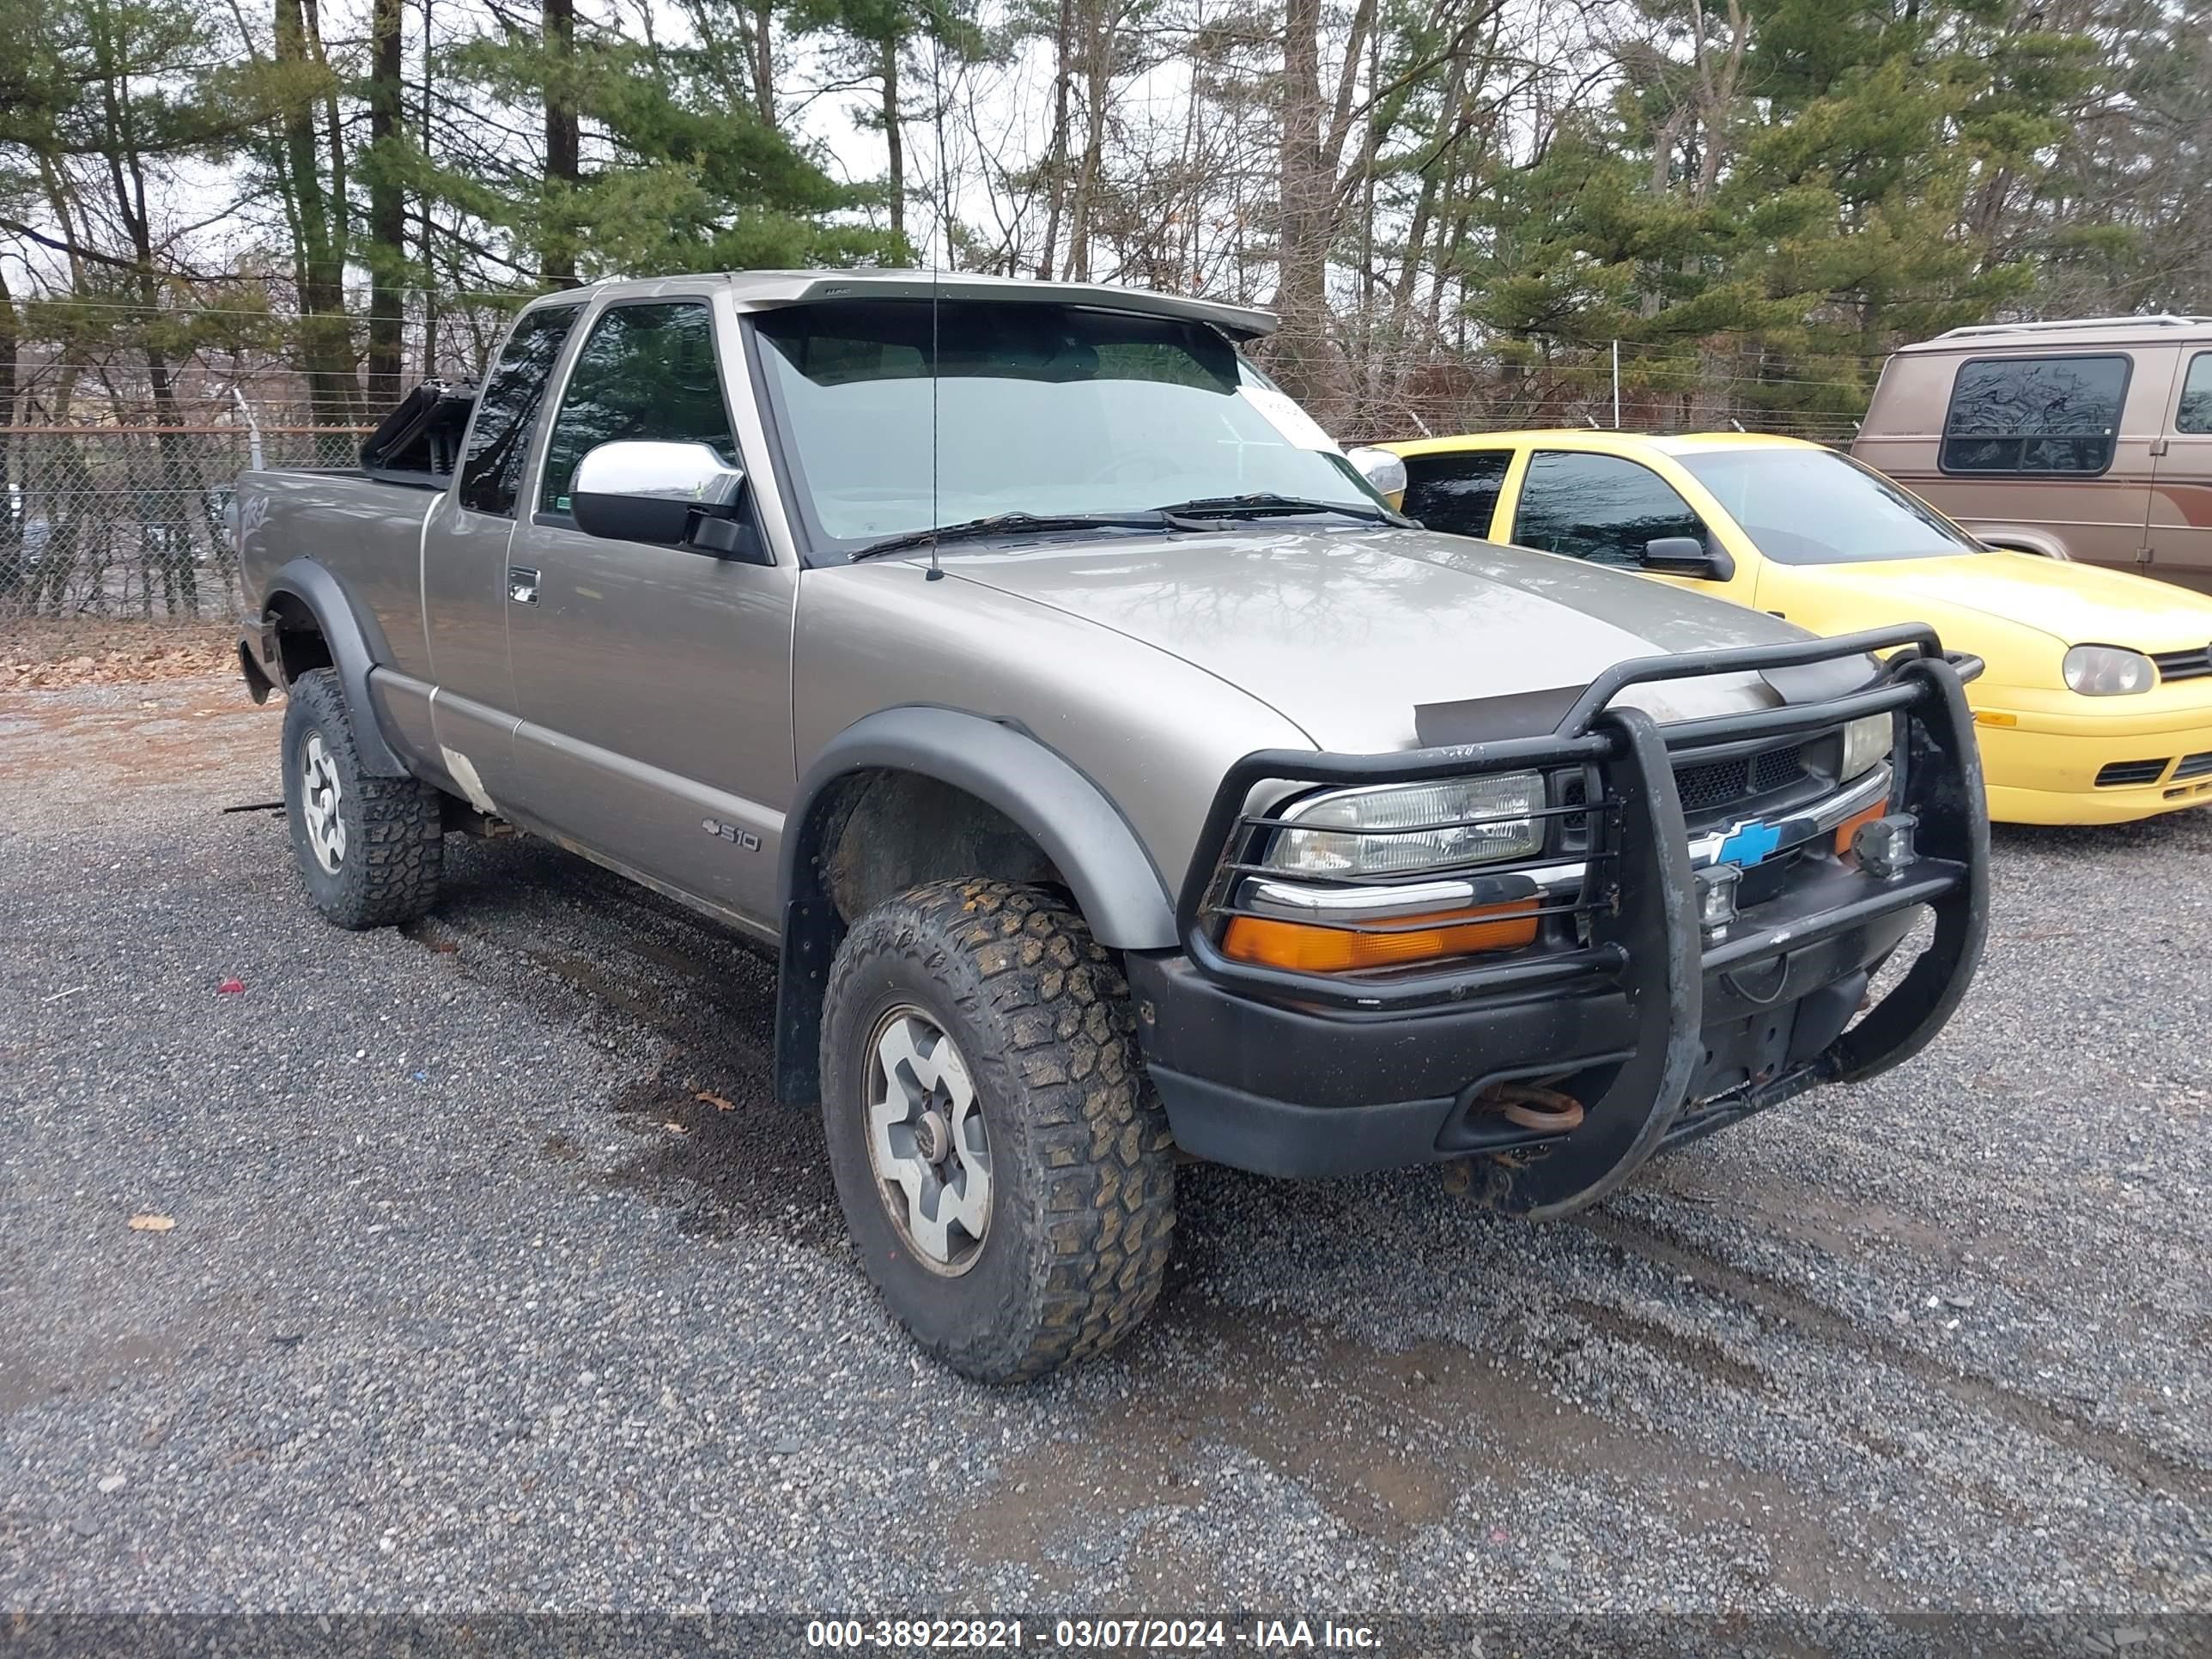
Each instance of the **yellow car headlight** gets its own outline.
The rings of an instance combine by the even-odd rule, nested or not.
[[[2081,645],[2069,649],[2063,659],[2063,675],[2069,690],[2087,696],[2133,695],[2148,691],[2156,681],[2156,672],[2150,659],[2142,653],[2127,648],[2102,645]]]

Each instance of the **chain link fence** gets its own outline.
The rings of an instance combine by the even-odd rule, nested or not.
[[[222,619],[234,616],[240,605],[234,507],[237,475],[252,465],[332,467],[356,465],[365,428],[264,427],[258,433],[240,423],[168,426],[29,426],[0,431],[11,450],[13,486],[0,507],[0,616],[161,620]]]

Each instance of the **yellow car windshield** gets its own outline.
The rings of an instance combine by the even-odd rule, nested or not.
[[[1978,546],[1925,505],[1883,477],[1833,452],[1815,449],[1746,447],[1680,454],[1675,459],[1713,495],[1765,556],[1785,564],[1820,564],[1954,556],[1980,551]]]

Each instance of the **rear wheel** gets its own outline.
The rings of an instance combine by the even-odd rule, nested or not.
[[[821,1060],[827,1146],[843,1212],[866,1269],[894,1314],[925,1348],[966,1376],[992,1382],[1028,1380],[1108,1349],[1142,1320],[1158,1294],[1174,1226],[1172,1151],[1164,1116],[1142,1075],[1125,984],[1111,957],[1069,907],[1042,890],[993,880],[928,883],[878,907],[858,921],[842,945],[826,989]]]
[[[295,860],[310,900],[326,920],[348,929],[366,929],[409,921],[426,912],[435,901],[441,864],[441,799],[437,790],[412,778],[380,778],[363,775],[343,691],[334,671],[319,668],[297,677],[288,687],[283,740],[284,793]]]

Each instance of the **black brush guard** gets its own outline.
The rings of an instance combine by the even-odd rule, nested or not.
[[[1825,1082],[1863,1079],[1907,1060],[1931,1041],[1959,1005],[1980,957],[1986,928],[1989,834],[1978,757],[1962,684],[1981,668],[1972,658],[1946,658],[1932,629],[1914,624],[1789,645],[1721,650],[1623,662],[1598,677],[1550,734],[1372,757],[1273,750],[1249,754],[1230,769],[1212,805],[1178,902],[1177,927],[1187,958],[1202,976],[1240,994],[1310,1008],[1382,1015],[1507,1002],[1595,981],[1619,988],[1632,1009],[1632,1041],[1577,1130],[1500,1142],[1488,1164],[1488,1202],[1535,1216],[1567,1212],[1605,1196],[1662,1146],[1693,1138]],[[1339,975],[1304,974],[1231,959],[1219,949],[1218,928],[1244,909],[1236,896],[1249,878],[1299,881],[1257,861],[1263,842],[1283,821],[1246,807],[1261,783],[1361,787],[1532,770],[1550,777],[1571,768],[1587,777],[1584,804],[1547,805],[1544,818],[1579,817],[1585,829],[1583,885],[1575,900],[1537,904],[1539,917],[1572,914],[1571,939],[1518,951],[1504,960],[1461,959],[1435,970]],[[1826,885],[1823,908],[1778,900],[1747,909],[1737,931],[1710,947],[1701,936],[1687,827],[1675,786],[1674,755],[1829,730],[1877,713],[1900,716],[1889,810],[1915,817],[1917,860],[1887,879],[1863,872]],[[1919,905],[1934,912],[1933,939],[1890,992],[1812,1059],[1692,1105],[1689,1096],[1702,1060],[1706,975],[1780,957]],[[1890,652],[1862,689],[1826,700],[1662,725],[1639,708],[1612,706],[1626,688],[1652,682],[1783,669]],[[1527,857],[1409,878],[1474,880],[1480,903],[1537,891],[1524,872],[1561,860],[1555,848]],[[1371,933],[1433,924],[1402,921],[1332,924]],[[1363,878],[1381,887],[1406,883],[1396,877]]]

